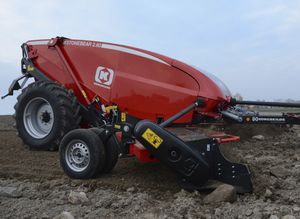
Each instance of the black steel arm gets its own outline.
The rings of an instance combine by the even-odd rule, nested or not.
[[[171,117],[167,120],[163,122],[158,126],[162,127],[166,127],[172,123],[176,120],[178,119],[192,110],[196,107],[199,107],[203,105],[205,101],[203,99],[199,99],[191,105],[187,107],[173,116]]]
[[[283,107],[287,107],[300,108],[300,103],[293,103],[277,102],[273,102],[257,101],[242,101],[234,99],[232,99],[231,102],[234,105],[239,105],[237,104],[244,105],[251,105],[268,106]]]

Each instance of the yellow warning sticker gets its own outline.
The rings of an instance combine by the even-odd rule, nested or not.
[[[126,120],[126,113],[122,112],[121,115],[121,122],[125,122]]]
[[[119,107],[116,105],[113,105],[105,107],[106,113],[110,113],[111,110],[115,110]]]
[[[114,128],[119,129],[121,129],[121,126],[117,124],[116,125],[115,123]]]
[[[30,71],[34,71],[34,67],[33,67],[29,65],[28,64],[27,69],[28,73]]]
[[[81,92],[85,99],[87,98],[87,96],[84,90],[81,90]]]
[[[157,148],[162,144],[163,140],[162,138],[161,138],[156,134],[149,128],[147,128],[147,130],[143,133],[142,137],[154,147]]]

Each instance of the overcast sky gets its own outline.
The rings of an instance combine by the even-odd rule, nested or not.
[[[239,92],[245,99],[264,99],[269,100],[290,98],[300,100],[300,1],[284,0],[247,0],[183,1],[142,0],[130,1],[99,0],[89,1],[25,0],[27,1],[0,0],[0,71],[0,96],[4,94],[12,80],[20,75],[21,43],[31,39],[49,38],[57,36],[62,36],[79,39],[88,39],[125,44],[157,52],[199,67],[214,74],[224,81],[233,93]],[[16,96],[0,101],[0,114],[12,114]]]

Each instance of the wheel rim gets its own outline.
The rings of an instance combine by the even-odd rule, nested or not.
[[[88,147],[86,143],[80,140],[73,140],[68,144],[66,148],[65,159],[67,164],[70,169],[76,172],[81,172],[85,170],[88,166],[90,162],[90,152]]]
[[[51,131],[53,127],[54,121],[54,115],[53,110],[51,106],[48,101],[43,98],[39,97],[37,97],[28,102],[25,108],[23,116],[23,120],[24,126],[28,134],[37,139],[40,139],[46,137]]]

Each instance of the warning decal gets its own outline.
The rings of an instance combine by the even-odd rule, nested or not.
[[[161,138],[150,129],[148,127],[147,130],[143,133],[142,137],[154,147],[157,148],[160,146],[163,141],[163,139]]]
[[[121,122],[126,122],[126,113],[122,112],[121,115]]]

